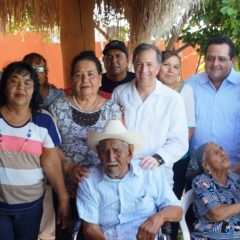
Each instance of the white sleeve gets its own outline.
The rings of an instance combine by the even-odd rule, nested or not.
[[[180,95],[179,95],[171,106],[170,113],[171,111],[171,116],[169,125],[169,129],[167,138],[164,144],[158,147],[156,153],[160,155],[164,160],[165,162],[165,166],[170,167],[172,168],[173,164],[184,156],[188,150],[188,130],[187,123],[186,114],[182,114],[185,112],[184,104],[182,99]]]
[[[119,102],[119,94],[120,90],[119,92],[121,86],[117,86],[119,87],[115,88],[112,94],[111,99],[112,99],[114,103],[118,104]]]
[[[180,93],[181,97],[182,97],[185,107],[187,119],[189,129],[195,127],[195,109],[194,98],[192,88],[189,84],[185,84],[182,89]]]

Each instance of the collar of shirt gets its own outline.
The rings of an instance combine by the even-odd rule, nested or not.
[[[225,79],[224,82],[225,80],[228,81],[229,83],[236,84],[234,85],[240,84],[240,73],[235,71],[233,68],[232,68],[229,74]],[[203,78],[200,78],[199,80],[200,84],[205,84],[210,82],[210,80],[206,72],[205,71]]]
[[[227,182],[225,186],[222,185],[212,177],[210,177],[211,180],[212,181],[217,185],[222,187],[226,189],[228,189],[231,184],[232,186],[232,183],[237,184],[236,179],[236,175],[233,173],[229,172],[227,178]],[[210,176],[206,175],[207,176],[209,177]]]
[[[156,80],[155,78],[156,84],[154,90],[148,95],[166,95],[166,89],[171,91],[175,91],[165,85],[156,78]],[[132,87],[135,88],[135,91],[138,92],[136,86],[136,80],[135,78],[132,82]],[[134,90],[133,88],[132,90]]]

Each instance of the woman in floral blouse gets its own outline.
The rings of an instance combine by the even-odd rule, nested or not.
[[[191,237],[196,240],[202,240],[231,239],[240,239],[240,175],[229,171],[231,165],[227,153],[218,145],[214,143],[208,143],[199,147],[191,159],[188,167],[187,176],[190,178],[194,178],[192,184],[193,190],[194,208],[195,216],[197,221],[194,225],[194,230]]]
[[[62,139],[62,143],[60,147],[66,157],[63,161],[63,168],[66,179],[67,187],[70,196],[70,200],[73,210],[75,209],[75,201],[77,185],[83,178],[88,176],[91,167],[98,165],[100,161],[96,153],[92,150],[90,148],[87,142],[87,134],[89,130],[94,131],[101,131],[107,121],[121,118],[121,113],[118,105],[114,104],[112,101],[108,101],[99,95],[98,93],[101,82],[102,66],[98,59],[92,51],[85,51],[74,57],[71,65],[72,95],[70,96],[57,99],[49,108],[50,111],[56,119],[58,128]]]

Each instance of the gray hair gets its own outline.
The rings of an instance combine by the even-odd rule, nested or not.
[[[151,50],[155,51],[156,53],[157,61],[158,65],[160,65],[162,61],[162,56],[161,52],[158,47],[155,46],[150,44],[144,43],[139,44],[134,50],[133,55],[133,65],[135,62],[136,58],[139,53],[144,51]]]
[[[203,173],[204,172],[203,163],[206,159],[206,149],[210,142],[203,144],[196,149],[196,150],[191,157],[188,166],[186,176],[186,178],[190,180],[191,181],[197,176]]]

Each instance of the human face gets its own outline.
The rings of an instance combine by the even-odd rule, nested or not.
[[[97,93],[101,84],[101,75],[98,73],[97,68],[94,62],[89,60],[84,60],[80,61],[76,64],[72,78],[73,82],[73,89],[74,93],[78,96],[97,95]]]
[[[145,50],[138,53],[136,56],[134,64],[134,72],[135,70],[137,84],[145,84],[149,85],[155,84],[156,77],[159,71],[160,67],[160,66],[157,61],[157,56],[156,52],[152,49],[148,49],[150,50]]]
[[[229,56],[230,49],[228,45],[226,44],[211,44],[208,48],[206,53],[205,60],[205,70],[207,73],[209,77],[212,82],[216,81],[217,82],[222,82],[228,75],[230,71],[233,66],[234,59],[230,59],[230,54]]]
[[[34,83],[32,79],[30,78],[30,74],[26,72],[22,72],[24,73],[14,73],[8,78],[6,86],[6,90],[7,104],[9,104],[15,106],[24,106],[29,107],[32,97],[34,89]]]
[[[161,82],[170,87],[175,84],[180,74],[180,62],[179,58],[175,56],[172,56],[168,58],[161,64],[160,70],[158,76]]]
[[[124,177],[129,170],[129,165],[133,155],[133,145],[129,145],[124,142],[120,140],[114,139],[106,139],[108,140],[104,140],[100,141],[98,146],[97,147],[98,154],[104,170],[105,174],[106,174],[111,178],[116,179],[120,179]]]
[[[104,57],[104,65],[107,73],[110,78],[118,78],[123,76],[123,78],[124,78],[127,72],[128,66],[128,59],[126,55],[123,51],[116,49],[112,49],[114,50],[109,50],[107,54]],[[114,80],[116,79],[112,79],[110,80]],[[123,80],[122,78],[121,80]]]
[[[42,61],[38,63],[36,62],[34,62],[31,64],[33,67],[37,72],[39,80],[40,85],[44,85],[46,83],[47,79],[47,68],[44,62],[45,61]]]
[[[223,149],[222,147],[216,144],[212,143],[211,143],[207,145],[205,155],[205,160],[203,164],[203,166],[206,170],[211,172],[214,173],[220,173],[220,172],[228,170],[231,165],[227,154]]]

